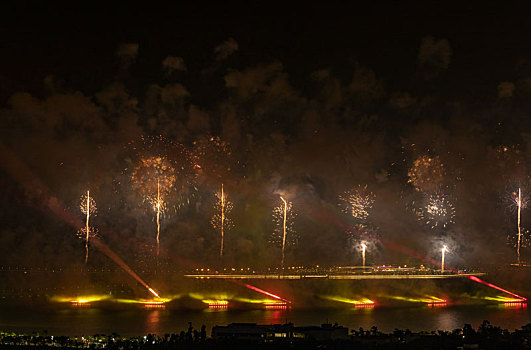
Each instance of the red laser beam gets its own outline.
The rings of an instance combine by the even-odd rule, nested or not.
[[[523,297],[511,292],[504,289],[495,285],[482,280],[475,276],[468,276],[471,280],[488,286],[511,295],[524,301],[527,301],[527,298]]]
[[[100,240],[95,237],[92,241],[95,247],[97,248],[106,255],[118,265],[132,277],[136,280],[142,285],[151,293],[156,297],[159,298],[159,295],[131,269],[124,261],[120,258],[106,245]]]
[[[0,142],[0,163],[9,175],[15,180],[19,182],[26,191],[26,195],[32,198],[37,198],[54,214],[59,218],[71,226],[77,231],[83,224],[82,220],[72,214],[70,210],[57,198],[52,193],[43,182],[38,179],[24,162],[21,161],[14,153]],[[157,293],[151,288],[121,259],[106,245],[100,239],[94,238],[91,243],[121,267],[126,272],[157,297],[159,297]]]
[[[246,286],[245,287],[260,293],[271,297],[275,299],[283,301],[287,303],[291,303],[290,301],[283,298],[279,296],[261,289],[257,287],[247,284],[239,282],[244,286]]]

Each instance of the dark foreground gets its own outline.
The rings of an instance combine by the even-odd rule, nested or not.
[[[36,334],[26,335],[0,332],[0,349],[20,349],[118,349],[122,350],[133,349],[196,349],[214,350],[227,349],[251,349],[255,350],[264,349],[457,349],[461,348],[492,349],[531,349],[531,323],[524,326],[512,332],[484,321],[476,330],[466,323],[463,328],[450,331],[414,332],[396,329],[391,333],[381,333],[375,326],[368,330],[351,330],[347,337],[343,339],[322,339],[318,340],[311,337],[301,338],[286,337],[278,339],[274,336],[257,339],[240,339],[230,336],[208,338],[205,325],[198,330],[190,326],[187,331],[159,336],[152,334],[145,336],[126,338],[114,333],[110,335],[97,335],[86,337],[53,336],[45,334]],[[283,327],[289,325],[277,325]]]

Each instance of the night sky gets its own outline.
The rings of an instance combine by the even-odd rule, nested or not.
[[[176,180],[165,195],[167,208],[162,218],[161,245],[177,270],[185,260],[193,264],[219,264],[219,232],[210,225],[221,184],[233,206],[225,235],[225,266],[275,266],[279,264],[278,230],[272,213],[283,195],[293,204],[293,220],[286,254],[289,264],[359,264],[359,243],[368,241],[370,263],[423,264],[401,248],[405,247],[427,258],[436,258],[442,244],[449,245],[448,265],[479,266],[516,261],[514,239],[517,229],[514,194],[520,186],[526,199],[531,188],[529,173],[531,130],[531,48],[529,44],[531,4],[437,1],[355,2],[349,7],[318,2],[212,5],[192,3],[137,7],[90,3],[78,7],[21,1],[2,3],[0,73],[0,265],[5,266],[83,266],[84,242],[76,236],[76,222],[85,219],[79,208],[80,196],[90,187],[99,211],[92,221],[102,241],[133,267],[154,259],[156,226],[147,190],[132,181],[135,171],[146,158],[161,157],[169,163]],[[344,198],[351,193],[374,199],[366,217],[351,216]],[[430,198],[442,198],[448,214],[428,221]],[[113,265],[107,257],[92,246],[90,266]],[[521,222],[526,242],[531,215],[524,206]],[[529,258],[529,248],[522,248],[522,260]]]

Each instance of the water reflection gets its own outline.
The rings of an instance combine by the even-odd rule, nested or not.
[[[149,310],[148,313],[146,320],[146,328],[145,328],[147,333],[159,333],[160,331],[160,324],[159,326],[160,321],[161,313],[165,312],[161,310]]]
[[[209,331],[214,325],[224,325],[235,322],[248,322],[262,324],[270,324],[292,322],[297,325],[319,325],[326,322],[336,322],[351,329],[369,328],[376,325],[380,331],[389,332],[396,328],[403,329],[409,328],[413,331],[430,330],[451,330],[462,327],[466,322],[477,328],[483,320],[488,320],[494,325],[513,330],[530,322],[531,314],[526,304],[514,305],[501,304],[486,306],[461,306],[451,305],[443,308],[417,307],[389,307],[304,310],[299,309],[271,310],[233,310],[229,309],[217,310],[207,309],[202,311],[157,309],[153,310],[138,309],[123,311],[96,309],[55,310],[15,309],[0,309],[0,330],[26,332],[48,330],[49,333],[69,335],[90,335],[100,333],[110,334],[114,332],[127,336],[132,336],[153,333],[163,334],[186,330],[189,321],[197,328],[204,324]]]

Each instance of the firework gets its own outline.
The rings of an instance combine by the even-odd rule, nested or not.
[[[362,265],[364,269],[365,267],[365,258],[367,245],[365,243],[361,243],[362,253]]]
[[[282,203],[274,209],[273,214],[274,220],[276,224],[276,228],[272,236],[271,243],[273,243],[281,246],[282,252],[281,264],[282,268],[284,267],[285,253],[285,249],[286,245],[295,245],[297,242],[297,238],[295,232],[293,228],[293,221],[295,217],[295,214],[292,209],[292,203],[280,196]]]
[[[133,147],[137,154],[137,158],[133,166],[130,174],[130,178],[133,188],[141,195],[145,202],[149,202],[155,214],[157,229],[157,233],[156,237],[157,245],[157,256],[160,252],[160,235],[162,215],[167,211],[168,202],[178,206],[188,201],[192,193],[191,188],[195,189],[194,183],[195,175],[195,171],[187,151],[182,145],[170,142],[160,136],[153,138],[141,138],[141,144]]]
[[[85,215],[85,227],[81,228],[79,231],[80,236],[84,237],[85,241],[85,248],[86,252],[85,259],[85,263],[88,263],[89,248],[89,239],[94,236],[96,232],[95,229],[90,227],[90,217],[96,215],[97,209],[95,200],[90,195],[90,190],[87,190],[87,193],[81,197],[80,208],[81,212]]]
[[[521,248],[527,247],[530,242],[529,231],[521,226],[522,210],[528,206],[529,198],[525,195],[525,191],[519,186],[518,189],[513,191],[509,191],[506,200],[508,203],[508,208],[510,212],[516,214],[517,232],[515,236],[513,233],[508,234],[507,239],[509,244],[513,245],[516,249],[517,255],[517,264],[521,264],[521,253],[520,255]]]
[[[525,248],[530,246],[531,244],[531,235],[529,230],[524,228],[521,229],[520,242],[520,248]],[[515,234],[511,233],[507,235],[507,240],[508,244],[514,247],[517,251],[518,253],[518,235],[513,235]]]
[[[417,191],[435,191],[441,184],[445,175],[445,171],[443,163],[440,160],[439,156],[431,157],[424,155],[415,160],[408,172],[408,183],[411,183]]]
[[[448,250],[446,245],[445,244],[441,250],[441,272],[444,273],[445,259],[445,254]]]
[[[444,228],[453,223],[454,223],[455,213],[455,208],[452,203],[444,193],[440,191],[436,191],[438,192],[425,194],[425,205],[417,211],[418,219],[432,229],[439,227]]]
[[[359,186],[352,190],[346,192],[338,197],[344,203],[344,209],[345,213],[362,222],[365,223],[369,216],[370,211],[372,208],[375,201],[375,195],[371,192],[367,190],[367,186]]]
[[[225,230],[229,229],[232,225],[231,221],[228,217],[232,209],[232,204],[227,198],[225,194],[223,184],[221,186],[221,191],[218,195],[218,199],[214,205],[216,212],[211,219],[211,223],[214,228],[220,230],[221,237],[220,252],[220,259],[223,255],[224,243],[224,236]]]
[[[164,198],[168,196],[174,188],[174,185],[177,179],[175,169],[165,157],[153,157],[143,158],[134,170],[131,179],[134,184],[142,193],[146,200],[150,202],[156,215],[157,231],[156,242],[157,240],[157,255],[159,254],[160,240],[160,219],[166,208],[166,204]]]
[[[518,193],[513,195],[515,203],[517,207],[517,227],[518,231],[517,236],[517,263],[520,264],[520,251],[522,239],[521,224],[521,211],[522,207],[525,207],[525,204],[522,199],[522,193],[521,188],[518,188]]]

